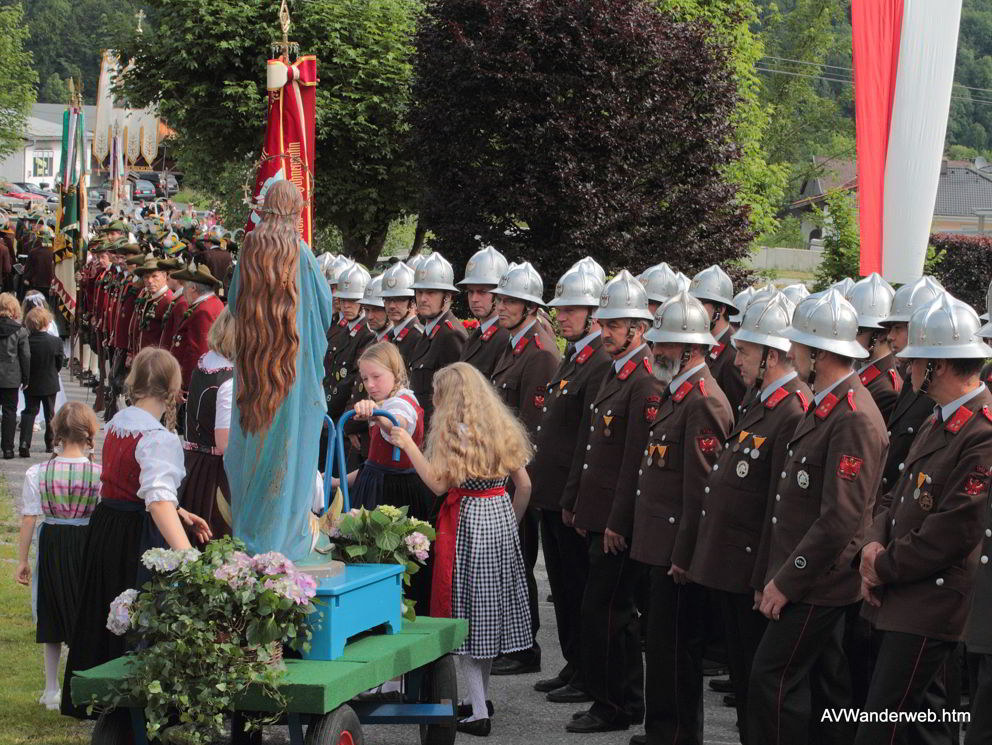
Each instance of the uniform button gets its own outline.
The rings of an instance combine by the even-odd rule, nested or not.
[[[706,512],[707,511],[703,510],[701,512],[701,517],[705,517],[706,516]]]
[[[743,450],[744,455],[745,454],[747,454],[750,452],[750,448],[749,447],[745,447]]]
[[[591,432],[595,430],[595,427],[594,426],[590,426],[590,428],[589,428]]]
[[[896,525],[896,520],[894,517],[891,521],[891,525],[894,526]]]
[[[598,408],[595,408],[594,411],[594,413],[598,413]]]
[[[612,415],[612,410],[608,410],[606,415],[608,416]]]
[[[663,441],[667,439],[667,433],[663,433],[661,439]]]
[[[986,529],[985,532],[986,537],[992,537],[992,529]]]
[[[583,470],[589,469],[588,468],[588,464],[583,464]]]
[[[986,555],[982,555],[984,556],[981,556],[980,560],[982,564],[987,564],[990,558]]]
[[[913,434],[914,430],[913,427],[909,427],[908,426],[907,431],[909,434]]]
[[[542,412],[547,412],[547,407],[543,407],[542,410]]]
[[[669,517],[668,521],[670,524],[674,524],[676,521],[675,517]]]
[[[712,468],[713,471],[717,471],[718,469],[718,464],[714,464]]]
[[[706,493],[706,494],[710,493],[710,488],[711,487],[708,486],[704,487],[704,493]]]
[[[905,463],[900,463],[898,466],[898,470],[902,472],[905,468]]]
[[[783,479],[787,477],[787,473],[788,472],[785,471],[781,472],[781,478],[783,478]]]
[[[636,495],[640,496],[639,495],[641,494],[641,490],[639,489],[636,490]]]
[[[904,497],[900,497],[900,503],[904,503],[904,501],[905,497],[903,496]]]
[[[589,408],[590,410],[594,410],[594,405],[590,404]]]
[[[747,553],[751,553],[752,551],[751,547],[746,545],[745,550]]]
[[[892,431],[890,430],[889,429],[887,433],[890,438],[892,435]]]
[[[794,454],[792,449],[789,450],[789,454],[790,458]]]
[[[591,445],[587,445],[587,451],[590,451],[591,449]]]
[[[938,586],[942,586],[944,583],[944,579],[942,578],[937,578],[934,583]]]
[[[889,483],[888,482],[887,478],[883,477],[882,479],[882,483],[885,484]]]
[[[639,475],[643,475],[643,469],[639,469],[638,473]]]
[[[539,424],[536,428],[536,431],[540,431],[541,430],[541,426]]]
[[[773,516],[771,519],[772,524],[777,524],[777,517]]]
[[[801,458],[801,463],[806,463],[807,459],[806,455]]]
[[[643,451],[643,455],[647,456],[649,452],[648,449],[646,449]]]
[[[775,497],[775,501],[780,501],[781,497],[780,498],[780,494],[776,494]]]

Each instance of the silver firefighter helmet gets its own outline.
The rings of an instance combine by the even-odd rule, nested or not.
[[[389,266],[382,275],[383,279],[381,295],[384,299],[389,298],[413,298],[415,294],[412,288],[415,274],[413,269],[401,260]]]
[[[730,315],[728,319],[731,323],[740,324],[743,318],[745,308],[747,308],[757,289],[749,286],[736,294],[733,301],[735,306],[738,310],[734,313]]]
[[[648,302],[646,293],[642,285],[625,269],[619,272],[610,282],[605,285],[600,296],[599,307],[593,316],[598,320],[625,319],[637,319],[652,322],[652,316],[648,309]]]
[[[893,297],[889,315],[881,323],[885,324],[903,322],[908,323],[913,313],[920,308],[925,306],[937,299],[943,293],[943,287],[936,279],[930,276],[924,276],[914,282],[905,284],[896,291]]]
[[[435,252],[422,261],[415,270],[415,280],[413,286],[413,290],[434,290],[456,292],[460,291],[453,285],[454,275],[452,265],[439,253]]]
[[[603,284],[595,275],[578,268],[572,268],[565,272],[556,285],[554,298],[547,304],[552,307],[576,306],[599,307]]]
[[[716,265],[712,265],[696,274],[692,279],[689,289],[689,294],[702,301],[726,305],[728,309],[728,314],[736,312],[738,308],[733,304],[733,284],[731,279],[723,269]]]
[[[648,270],[648,276],[642,282],[650,302],[663,303],[680,291],[678,279],[676,274],[667,263],[663,262]]]
[[[475,253],[467,263],[464,277],[457,286],[477,285],[486,286],[494,286],[498,285],[502,276],[508,271],[508,261],[498,250],[491,246],[486,246]]]
[[[384,302],[381,294],[383,282],[383,275],[378,275],[370,280],[366,285],[365,292],[361,301],[362,305],[384,308]]]
[[[796,283],[783,288],[781,291],[795,306],[804,299],[809,296],[810,292],[804,283]]]
[[[876,272],[875,272],[857,282],[848,294],[848,298],[858,315],[859,326],[863,328],[882,328],[881,322],[889,316],[891,310],[892,300],[895,292],[891,285]]]
[[[774,348],[788,353],[792,342],[782,334],[790,325],[796,306],[789,298],[779,291],[775,295],[752,302],[744,313],[740,328],[732,337],[734,341],[743,341]]]
[[[869,355],[868,351],[857,342],[858,324],[856,311],[846,299],[835,289],[830,289],[825,292],[806,298],[796,307],[791,324],[782,334],[790,340],[816,349],[823,350],[847,357],[861,359]]]
[[[980,316],[981,320],[986,321],[990,321],[990,312],[992,312],[992,282],[991,280],[987,290],[986,301],[986,311]]]
[[[845,277],[831,285],[829,289],[836,289],[845,299],[849,299],[850,293],[856,283],[851,277]]]
[[[651,328],[645,333],[645,340],[654,343],[672,343],[695,344],[710,346],[716,345],[716,341],[710,332],[710,315],[700,301],[685,291],[681,291],[666,302],[656,311]]]
[[[500,279],[497,287],[493,290],[493,294],[543,306],[543,281],[539,274],[529,262],[524,262],[504,274]]]
[[[337,255],[332,261],[329,268],[329,275],[325,271],[325,275],[331,287],[333,287],[337,284],[340,274],[348,267],[355,263],[353,259],[343,255]]]
[[[901,358],[946,359],[975,359],[992,357],[992,349],[982,338],[982,325],[977,313],[971,307],[945,291],[937,299],[914,312],[909,322],[908,344],[897,356]]]
[[[335,295],[338,299],[361,300],[364,296],[366,287],[371,279],[371,275],[365,267],[357,263],[353,263],[338,274],[336,286]]]
[[[575,263],[570,269],[580,269],[592,274],[598,278],[601,283],[605,284],[606,280],[605,272],[602,266],[594,259],[590,256],[586,256]]]

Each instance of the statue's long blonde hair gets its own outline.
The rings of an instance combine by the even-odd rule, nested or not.
[[[300,341],[296,321],[298,297],[297,275],[300,253],[298,219],[304,204],[298,188],[291,181],[281,180],[270,186],[264,201],[262,222],[245,237],[239,263],[236,314],[236,352],[237,398],[241,427],[245,433],[258,433],[267,429],[294,382],[296,375],[296,359]]]
[[[470,363],[458,362],[438,370],[434,376],[433,402],[435,407],[427,438],[425,454],[441,478],[450,486],[456,486],[470,478],[501,478],[526,465],[532,457],[533,449],[525,427],[500,399],[490,383]]]

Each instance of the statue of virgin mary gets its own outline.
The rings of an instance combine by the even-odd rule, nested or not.
[[[233,534],[244,541],[250,554],[277,550],[295,562],[306,561],[316,540],[311,514],[318,463],[320,434],[326,410],[322,381],[327,330],[332,322],[332,294],[309,246],[300,238],[298,223],[304,204],[299,189],[288,180],[274,182],[265,194],[261,222],[246,236],[228,295],[228,306],[235,319],[237,331],[234,394],[229,445],[223,458],[232,493]]]

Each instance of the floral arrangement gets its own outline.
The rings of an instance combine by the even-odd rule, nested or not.
[[[480,322],[476,319],[466,319],[461,321],[462,326],[466,329],[470,331],[476,329],[480,326]]]
[[[316,594],[317,582],[276,551],[249,557],[239,539],[225,538],[209,542],[202,553],[197,550],[150,549],[140,559],[153,576],[140,590],[127,589],[111,603],[106,627],[117,635],[129,634],[140,643],[131,657],[130,674],[107,700],[91,701],[90,711],[112,709],[125,701],[144,705],[149,740],[184,745],[202,745],[223,740],[225,716],[233,711],[235,699],[251,684],[262,686],[265,694],[284,710],[286,702],[276,687],[285,670],[281,663],[282,644],[305,650],[311,635],[305,617],[315,609],[311,601]],[[280,711],[248,723],[252,728],[279,719]]]
[[[373,510],[357,508],[331,519],[327,532],[333,544],[333,556],[347,563],[389,563],[400,564],[405,567],[403,578],[404,586],[410,586],[412,576],[419,571],[429,555],[431,543],[437,535],[429,523],[408,516],[408,508],[381,505]],[[412,621],[416,617],[413,600],[404,597],[404,617]]]

